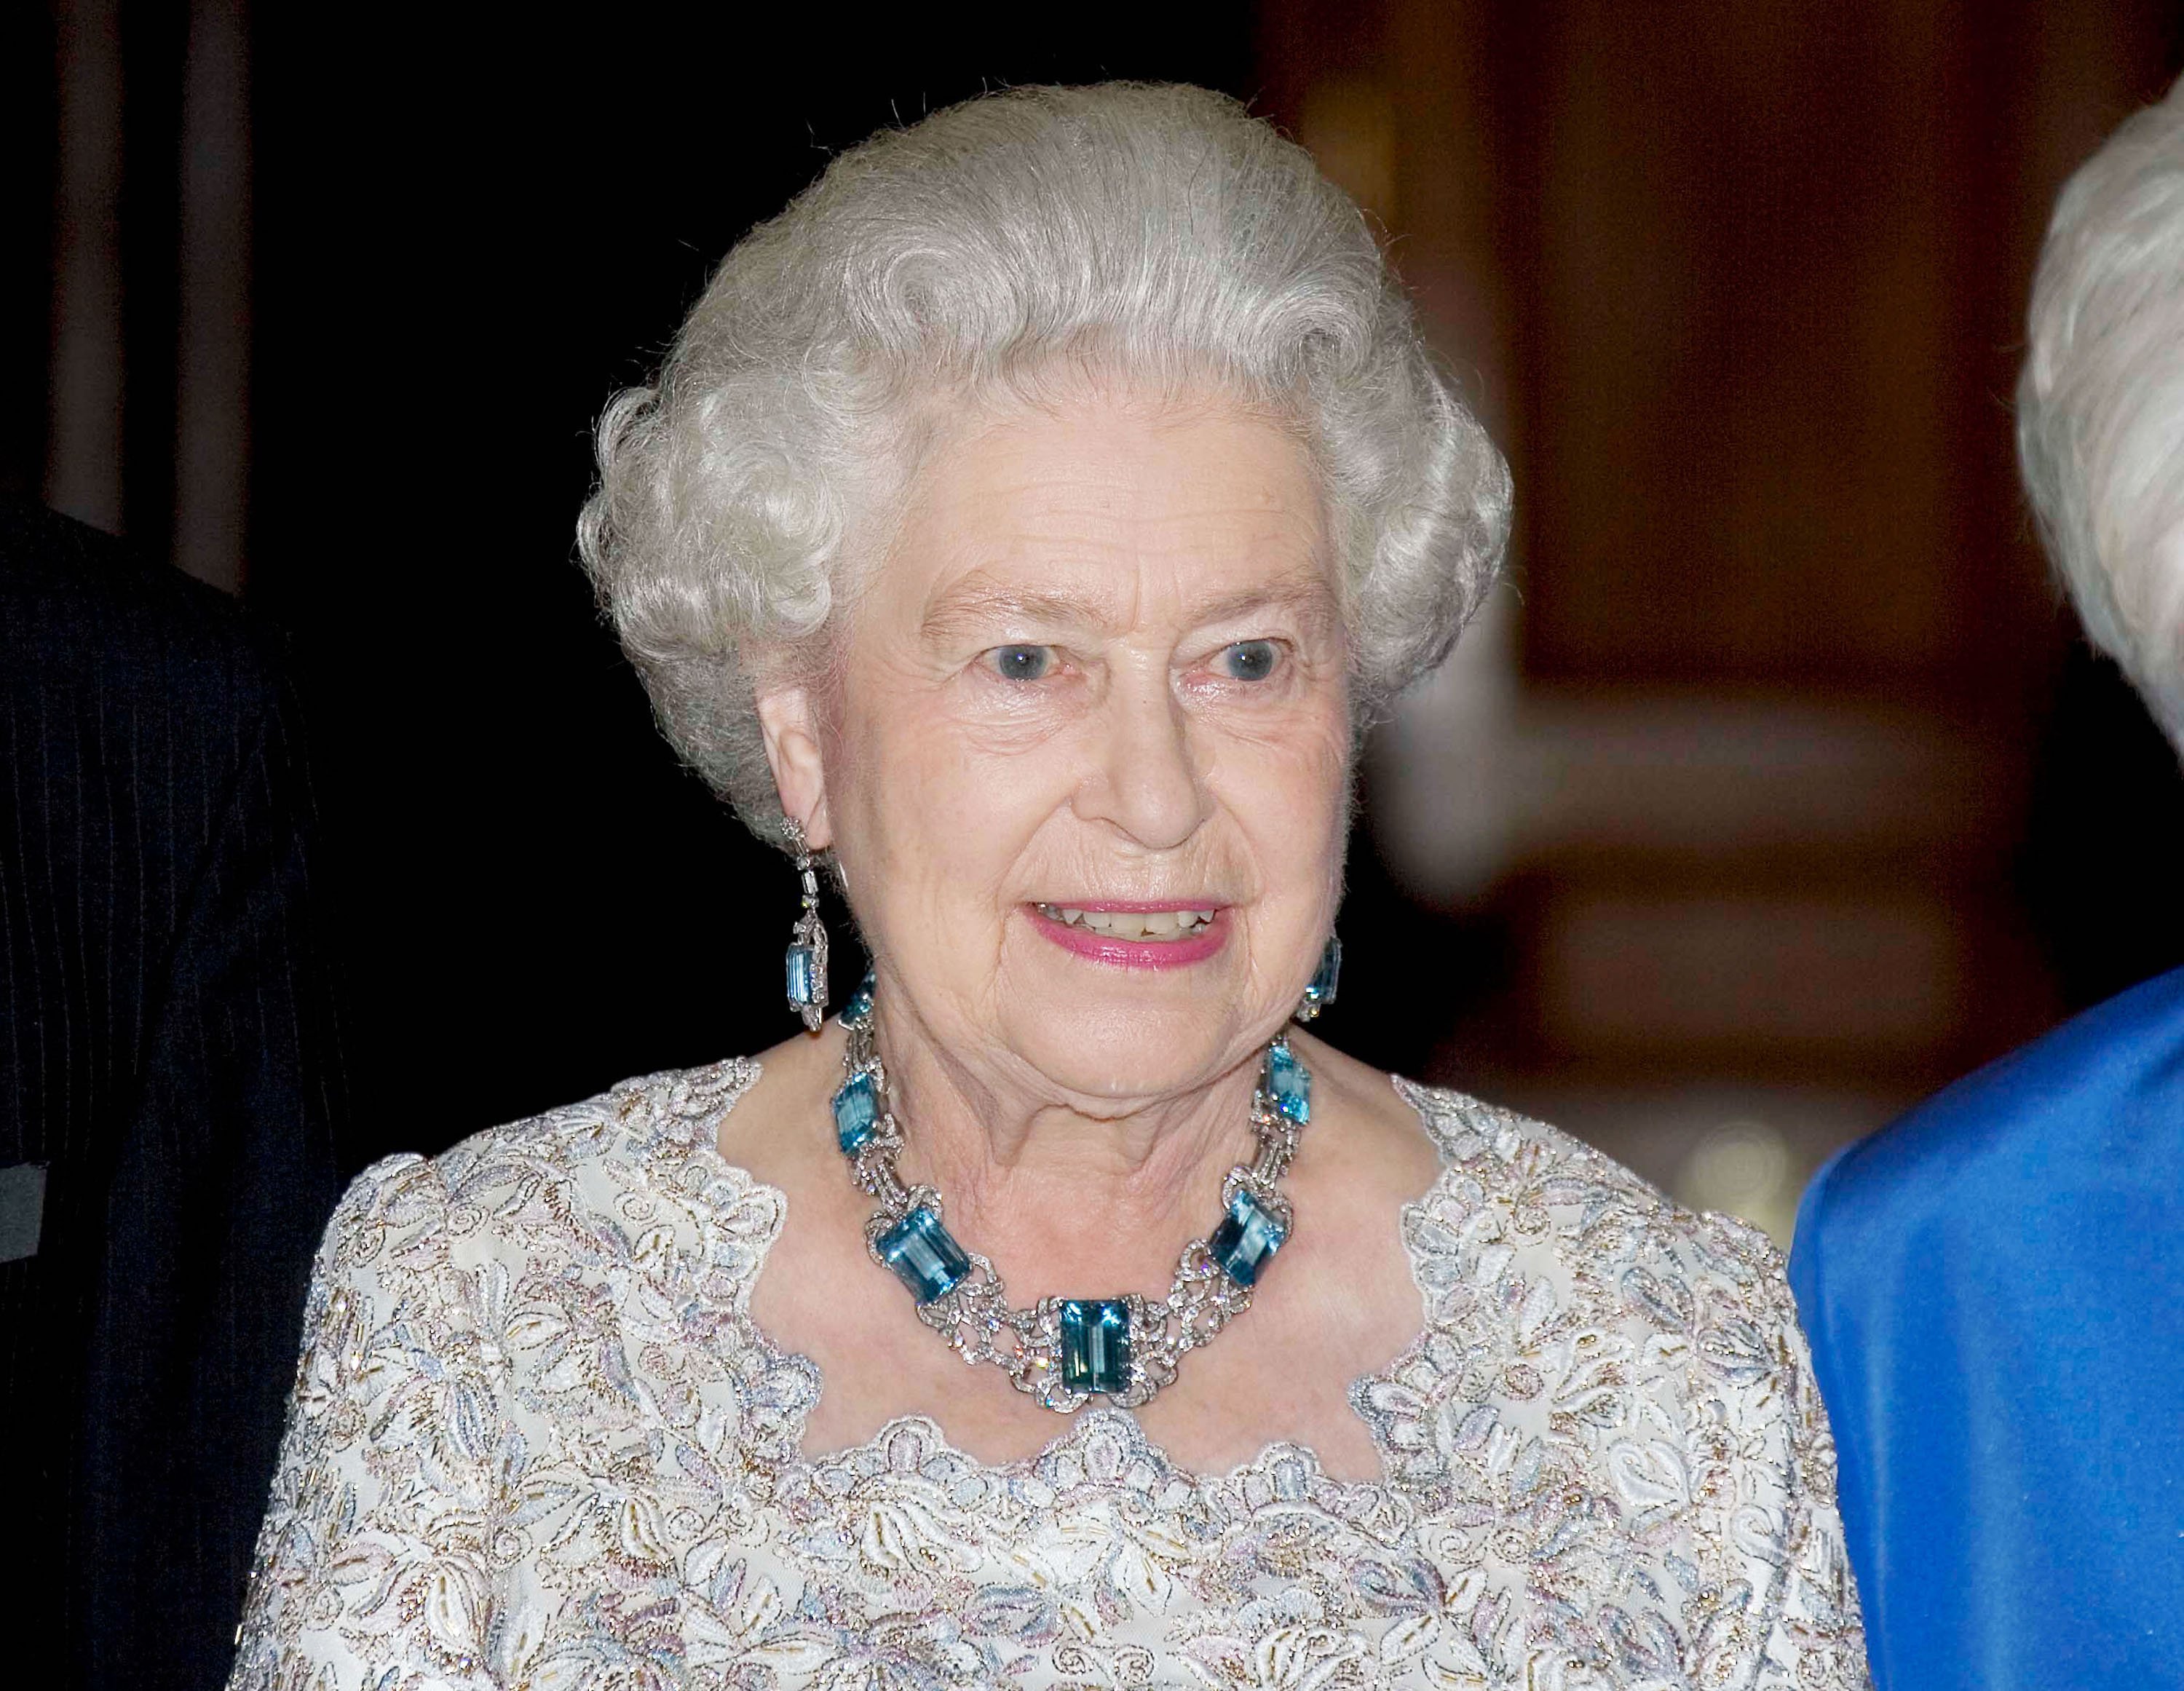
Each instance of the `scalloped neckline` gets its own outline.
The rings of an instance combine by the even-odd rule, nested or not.
[[[1419,1275],[1420,1262],[1407,1238],[1410,1214],[1433,1207],[1461,1170],[1413,1093],[1428,1089],[1396,1075],[1386,1076],[1441,1158],[1440,1171],[1426,1190],[1398,1210],[1399,1241],[1420,1299],[1420,1328],[1389,1362],[1351,1381],[1345,1396],[1382,1461],[1382,1474],[1373,1479],[1345,1478],[1328,1473],[1311,1444],[1280,1438],[1266,1441],[1256,1455],[1223,1472],[1204,1472],[1183,1466],[1151,1437],[1132,1410],[1114,1405],[1072,1414],[1067,1427],[1032,1455],[1003,1462],[992,1462],[956,1445],[935,1418],[922,1412],[889,1417],[867,1439],[815,1455],[804,1446],[804,1433],[827,1384],[823,1370],[806,1354],[780,1344],[750,1311],[750,1300],[789,1213],[788,1194],[727,1159],[719,1149],[719,1125],[747,1095],[763,1071],[756,1058],[735,1059],[745,1073],[710,1126],[689,1148],[733,1183],[772,1198],[778,1217],[739,1288],[738,1315],[750,1338],[772,1366],[795,1366],[809,1371],[815,1394],[794,1416],[790,1454],[781,1461],[780,1472],[807,1479],[820,1471],[884,1456],[885,1447],[905,1434],[926,1433],[936,1447],[982,1475],[1013,1478],[1028,1477],[1116,1421],[1128,1424],[1133,1442],[1160,1471],[1195,1490],[1240,1482],[1293,1459],[1306,1461],[1314,1475],[1335,1487],[1398,1495],[1401,1488],[1390,1471],[1393,1455],[1370,1419],[1356,1408],[1357,1388],[1389,1382],[1421,1354],[1434,1332],[1429,1293]]]

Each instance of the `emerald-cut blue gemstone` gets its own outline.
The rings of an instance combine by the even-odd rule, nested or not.
[[[876,1246],[882,1258],[921,1305],[929,1304],[955,1288],[971,1271],[968,1257],[931,1210],[922,1206],[914,1209],[878,1238]]]
[[[872,1073],[861,1070],[836,1090],[832,1099],[832,1110],[836,1126],[839,1147],[844,1154],[854,1156],[873,1138],[878,1115],[878,1096]]]
[[[868,971],[850,995],[843,1010],[842,1019],[847,1025],[860,1025],[868,1019],[873,1008],[875,982],[873,974]]]
[[[1128,1390],[1130,1378],[1130,1321],[1127,1305],[1120,1300],[1063,1300],[1060,1306],[1060,1336],[1063,1385],[1069,1391],[1117,1395]]]
[[[1264,1085],[1269,1100],[1281,1114],[1301,1126],[1309,1121],[1311,1075],[1282,1041],[1270,1046],[1265,1064]]]
[[[813,1004],[816,1002],[815,957],[813,947],[804,944],[794,944],[788,948],[786,955],[786,983],[787,995],[791,1006],[799,1009]]]
[[[1318,969],[1305,991],[1305,1001],[1315,1015],[1333,1004],[1336,999],[1342,957],[1342,950],[1340,938],[1330,936]]]
[[[1231,1201],[1228,1211],[1207,1242],[1207,1254],[1233,1282],[1246,1288],[1253,1286],[1265,1263],[1279,1249],[1286,1237],[1285,1230],[1248,1189],[1238,1189]]]

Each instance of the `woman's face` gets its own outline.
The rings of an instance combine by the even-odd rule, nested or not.
[[[838,685],[819,745],[818,833],[832,843],[883,975],[931,1037],[994,1078],[1104,1112],[1190,1089],[1240,1064],[1286,1017],[1317,963],[1339,900],[1350,743],[1344,628],[1314,469],[1302,444],[1271,423],[1215,399],[1183,407],[1089,392],[1053,413],[1025,408],[968,420],[938,445],[911,487],[895,543],[850,614]]]

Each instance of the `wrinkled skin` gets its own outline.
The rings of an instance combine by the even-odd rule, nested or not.
[[[956,1234],[994,1259],[1014,1299],[1164,1290],[1183,1242],[1211,1228],[1224,1170],[1251,1153],[1247,1109],[1262,1046],[1286,1021],[1334,925],[1346,829],[1351,720],[1340,588],[1310,454],[1290,431],[1216,397],[1163,404],[1126,390],[1081,390],[1058,404],[975,413],[935,443],[911,486],[889,548],[846,615],[828,683],[765,692],[760,709],[783,806],[838,862],[879,972],[882,1041],[907,1141],[902,1172],[941,1188]],[[1396,1238],[1396,1209],[1431,1179],[1426,1141],[1383,1080],[1312,1042],[1299,1042],[1321,1080],[1314,1125],[1291,1181],[1301,1227],[1250,1319],[1186,1365],[1186,1378],[1144,1413],[1148,1430],[1180,1440],[1173,1454],[1252,1455],[1266,1438],[1310,1436],[1368,1471],[1375,1465],[1341,1391],[1417,1330],[1419,1310]],[[766,1077],[724,1132],[723,1153],[790,1193],[792,1219],[777,1256],[800,1265],[761,1281],[755,1312],[821,1362],[829,1384],[809,1436],[822,1443],[861,1436],[916,1403],[926,1369],[956,1439],[978,1454],[1026,1454],[1059,1428],[989,1369],[969,1379],[860,1249],[865,1204],[825,1141],[825,1097],[840,1072],[838,1029],[768,1054]],[[1118,966],[1057,944],[1038,909],[1106,901],[1217,909],[1223,939],[1210,956],[1176,967]],[[1251,1394],[1297,1405],[1291,1424],[1252,1426]],[[1284,1351],[1284,1330],[1325,1358],[1307,1385]],[[1323,1252],[1341,1288],[1302,1284]],[[1209,1401],[1225,1372],[1245,1405]],[[1313,1150],[1344,1141],[1346,1165]]]

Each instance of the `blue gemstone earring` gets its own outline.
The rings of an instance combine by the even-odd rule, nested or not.
[[[1317,971],[1312,978],[1293,1016],[1299,1022],[1308,1022],[1335,1002],[1343,952],[1339,937],[1330,935]]]
[[[818,913],[819,894],[814,860],[800,824],[793,818],[784,817],[784,833],[794,854],[794,866],[800,878],[803,910],[795,925],[785,960],[787,996],[789,1009],[800,1015],[808,1032],[816,1032],[823,1022],[828,996],[827,966],[828,938]]]

